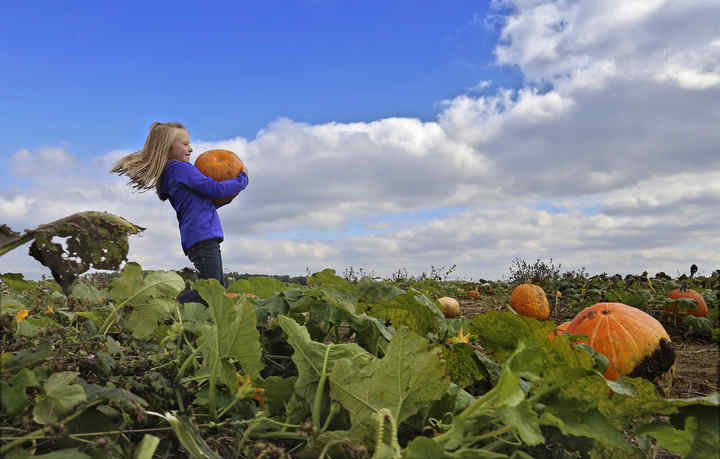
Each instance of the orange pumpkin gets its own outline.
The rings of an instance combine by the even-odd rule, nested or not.
[[[194,164],[197,169],[205,175],[212,178],[217,181],[222,181],[232,179],[241,173],[244,169],[244,163],[238,158],[236,154],[229,150],[219,149],[215,149],[204,152],[197,157]],[[218,205],[230,202],[238,194],[233,194],[235,195],[213,200]]]
[[[675,356],[669,335],[661,324],[653,317],[641,310],[621,303],[599,303],[582,310],[566,327],[564,333],[569,334],[584,334],[589,338],[577,342],[588,344],[597,352],[606,356],[609,361],[609,365],[604,374],[607,379],[614,380],[622,376],[643,377],[654,382],[667,394],[675,371]]]
[[[665,306],[665,317],[668,318],[672,316],[677,311],[677,317],[681,319],[690,314],[699,317],[708,317],[709,311],[706,303],[702,295],[693,289],[685,289],[679,288],[673,290],[668,293],[668,298],[674,299],[683,298],[689,298],[693,299],[697,302],[697,306],[695,309],[687,311],[679,308],[675,303]]]
[[[540,286],[532,284],[521,284],[513,289],[510,298],[510,305],[514,311],[521,315],[532,317],[542,320],[548,319],[550,313],[549,304],[545,292]]]

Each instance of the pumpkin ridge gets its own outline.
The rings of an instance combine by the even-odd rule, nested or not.
[[[613,321],[618,330],[619,331],[624,332],[628,339],[624,340],[625,347],[629,344],[633,347],[633,353],[630,355],[642,355],[641,352],[642,351],[636,340],[634,336],[624,324],[620,321],[613,317]],[[616,341],[612,340],[613,348],[615,347],[615,342]],[[637,366],[633,362],[633,367]],[[616,355],[613,357],[617,359]],[[614,361],[619,361],[618,359]]]

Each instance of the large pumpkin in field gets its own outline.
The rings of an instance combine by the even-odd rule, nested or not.
[[[244,164],[233,151],[222,149],[215,149],[204,152],[197,157],[194,164],[197,169],[205,175],[212,178],[217,181],[222,181],[232,179],[241,173],[244,168]],[[230,202],[237,194],[214,200],[215,204],[224,204]]]
[[[680,288],[672,290],[667,294],[669,299],[689,298],[694,299],[697,303],[697,308],[690,310],[681,310],[675,303],[665,306],[666,318],[677,312],[677,317],[681,319],[690,314],[699,317],[708,317],[709,311],[706,303],[702,295],[693,289],[687,289]]]
[[[542,320],[548,319],[550,313],[548,300],[544,291],[540,286],[528,283],[521,284],[514,288],[511,294],[509,302],[513,310],[519,314],[524,316],[533,317]]]
[[[563,332],[567,334],[585,334],[588,338],[577,342],[588,344],[596,351],[606,356],[610,363],[604,375],[607,379],[614,380],[622,376],[641,377],[654,382],[665,394],[669,393],[675,369],[675,355],[669,335],[661,324],[653,317],[641,310],[621,303],[599,303],[585,309],[576,315]]]

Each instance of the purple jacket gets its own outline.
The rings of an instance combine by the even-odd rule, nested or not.
[[[219,182],[202,174],[195,166],[187,162],[170,160],[166,164],[165,168],[158,184],[157,191],[161,200],[169,200],[176,212],[181,236],[181,244],[186,255],[189,248],[196,243],[204,240],[216,238],[222,241],[224,237],[218,213],[216,209],[221,206],[214,204],[213,199],[223,198],[240,192],[248,186],[248,177],[244,172],[232,179]]]

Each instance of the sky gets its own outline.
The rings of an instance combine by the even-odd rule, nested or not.
[[[225,235],[222,249],[225,272],[302,275],[331,267],[341,275],[350,268],[385,278],[402,270],[413,276],[454,267],[449,279],[507,279],[513,260],[543,260],[563,269],[600,273],[687,273],[692,263],[705,275],[720,267],[720,29],[718,0],[630,0],[362,1],[309,0],[257,2],[127,2],[109,7],[101,2],[36,2],[6,7],[0,23],[0,222],[19,232],[84,210],[108,211],[147,229],[139,236],[131,236],[128,258],[146,269],[181,269],[192,265],[182,252],[175,211],[152,192],[137,193],[109,169],[119,158],[141,148],[152,121],[180,121],[188,127],[195,157],[211,148],[233,150],[248,165],[250,184],[231,204],[219,210]],[[18,272],[34,280],[50,272],[28,255],[29,243],[1,257],[0,272]]]

